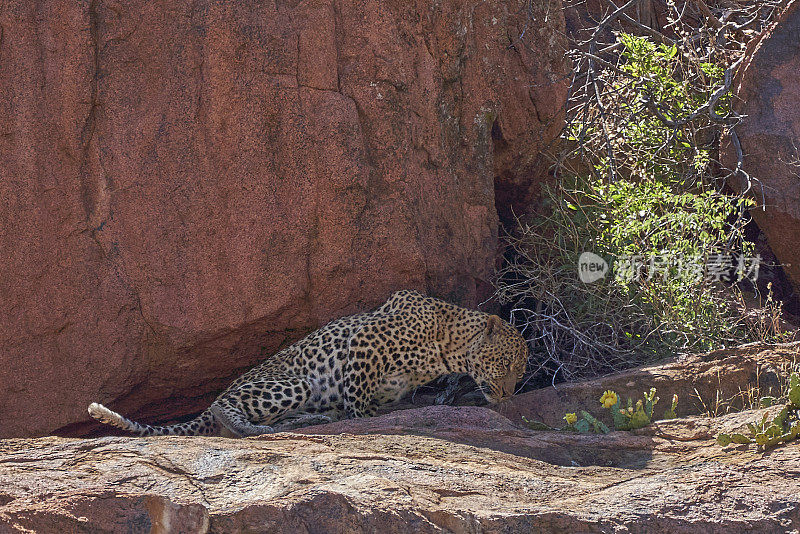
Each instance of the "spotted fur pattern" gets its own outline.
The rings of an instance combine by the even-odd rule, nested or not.
[[[440,376],[456,373],[466,373],[475,380],[489,402],[496,402],[512,395],[516,383],[524,374],[528,352],[526,342],[512,326],[497,316],[467,309],[411,291],[399,291],[377,310],[335,320],[266,360],[237,379],[200,416],[189,422],[168,426],[153,426],[136,423],[96,403],[89,406],[89,414],[96,419],[142,436],[163,435],[228,435],[243,437],[345,418],[372,416],[379,406],[397,401],[411,390]]]

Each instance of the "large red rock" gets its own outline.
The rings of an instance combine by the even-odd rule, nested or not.
[[[765,210],[753,210],[752,215],[767,238],[770,247],[780,261],[796,289],[800,288],[800,256],[798,246],[800,242],[800,37],[800,0],[792,0],[777,19],[749,48],[745,62],[737,75],[735,110],[746,116],[736,128],[743,154],[743,168],[752,177],[751,192],[759,203],[765,200]],[[728,140],[723,144],[722,159],[727,167],[734,168],[737,161],[735,146]],[[739,176],[730,183],[740,191],[749,187],[743,176]]]
[[[560,2],[535,2],[529,13],[527,0],[311,1],[287,3],[154,0],[114,1],[0,0],[0,437],[42,435],[84,421],[88,402],[100,400],[136,417],[163,419],[200,409],[239,371],[332,318],[372,307],[397,288],[417,288],[462,304],[474,305],[492,271],[497,245],[498,219],[494,190],[516,190],[523,199],[543,173],[538,151],[555,137],[566,92]]]

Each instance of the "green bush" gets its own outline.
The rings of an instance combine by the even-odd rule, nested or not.
[[[755,204],[750,200],[729,196],[721,190],[711,173],[714,125],[708,115],[696,111],[711,101],[714,113],[725,113],[727,98],[711,97],[724,69],[704,61],[691,64],[673,47],[652,44],[648,39],[621,34],[620,63],[604,83],[612,88],[587,115],[602,119],[571,124],[564,134],[583,157],[583,172],[569,172],[566,166],[559,167],[559,183],[544,188],[543,201],[534,215],[520,222],[517,233],[509,237],[509,261],[499,274],[497,295],[501,302],[512,306],[515,323],[520,324],[536,349],[535,358],[570,379],[612,371],[684,352],[705,351],[757,339],[737,307],[742,297],[734,285],[722,283],[728,274],[732,283],[745,277],[752,261],[753,245],[742,238],[746,211]],[[596,253],[608,263],[612,274],[590,284],[578,280],[578,260],[583,252]],[[758,333],[767,340],[780,339],[780,331]]]
[[[570,183],[547,189],[545,209],[551,212],[521,224],[519,235],[510,239],[515,255],[502,274],[498,291],[501,301],[514,305],[517,323],[524,323],[530,336],[538,336],[538,345],[560,366],[568,378],[602,373],[685,351],[703,351],[749,340],[749,331],[737,313],[735,288],[707,281],[707,267],[732,254],[729,244],[733,235],[738,255],[752,254],[751,248],[740,239],[742,223],[728,222],[745,200],[733,200],[715,191],[679,192],[658,181],[631,182],[624,179],[611,184],[597,179],[577,178]],[[579,255],[589,250],[609,262],[612,275],[589,284],[578,280]]]
[[[637,401],[634,408],[634,401],[629,397],[626,408],[617,393],[612,390],[605,391],[599,400],[602,407],[610,411],[615,430],[634,430],[645,427],[655,421],[654,408],[660,399],[656,396],[656,388],[652,388],[647,392],[643,393],[643,399]],[[580,419],[577,413],[568,413],[564,415],[565,425],[560,428],[553,428],[541,422],[521,417],[527,426],[534,430],[555,430],[588,433],[607,434],[610,430],[607,425],[585,410],[580,410]],[[665,410],[662,420],[675,419],[678,402],[678,397],[676,393],[672,398],[671,406]]]

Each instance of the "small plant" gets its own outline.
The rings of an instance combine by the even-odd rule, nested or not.
[[[584,410],[581,410],[581,418],[576,420],[571,426],[571,430],[581,433],[590,433],[607,434],[610,430],[606,425]],[[576,414],[568,414],[573,416]]]
[[[560,428],[555,428],[538,421],[533,420],[529,420],[523,416],[522,418],[529,428],[535,430],[558,431],[567,431],[583,433],[590,433],[607,434],[610,430],[606,425],[584,410],[580,410],[581,417],[579,419],[577,413],[567,413],[564,418],[566,424]]]
[[[653,408],[659,399],[656,395],[656,388],[651,388],[648,392],[643,394],[643,400],[638,400],[634,409],[632,398],[628,400],[628,408],[620,408],[621,398],[612,390],[605,391],[600,399],[601,405],[605,408],[611,410],[614,424],[616,430],[633,430],[649,425],[653,420]],[[607,425],[586,411],[580,410],[580,419],[576,413],[568,413],[564,415],[565,426],[557,429],[538,421],[531,421],[524,417],[522,419],[532,430],[551,430],[570,431],[582,433],[590,433],[607,434],[610,430]],[[663,419],[674,419],[677,408],[678,398],[676,393],[672,398],[672,405],[665,411]]]
[[[599,433],[606,434],[611,430],[602,422],[593,417],[592,415],[587,412],[582,410],[581,413],[583,417],[576,424],[576,429],[579,432],[585,433],[590,430],[595,433]],[[585,422],[585,425],[581,424]]]
[[[664,420],[668,420],[677,418],[676,414],[678,401],[678,394],[673,394],[671,405],[665,412],[662,418]]]
[[[783,302],[774,298],[772,282],[768,282],[767,286],[766,299],[762,299],[762,295],[756,295],[759,303],[754,306],[752,302],[748,303],[742,291],[735,291],[735,296],[738,300],[737,307],[744,316],[746,325],[751,339],[767,342],[792,342],[795,337],[795,332],[786,329],[786,324],[783,320]]]
[[[730,434],[722,433],[717,437],[717,442],[723,447],[732,443],[741,444],[748,444],[755,443],[758,450],[768,450],[780,444],[796,439],[800,434],[800,374],[792,373],[790,377],[786,404],[777,415],[771,420],[766,412],[760,422],[748,423],[748,435],[737,433]],[[768,396],[762,399],[762,405],[769,406],[773,405],[777,399]]]
[[[569,430],[565,427],[559,428],[555,428],[545,424],[539,421],[527,419],[525,416],[521,416],[523,421],[530,429],[535,430],[541,431],[564,430]]]
[[[739,387],[739,391],[731,396],[724,395],[722,391],[722,379],[718,370],[717,375],[717,388],[711,398],[704,398],[696,388],[692,396],[697,404],[699,414],[712,418],[718,417],[731,413],[769,407],[778,404],[787,397],[790,389],[790,378],[793,373],[800,373],[800,362],[796,357],[779,363],[777,368],[763,368],[760,364],[755,367],[755,381],[750,382],[743,387]],[[764,385],[762,377],[766,371],[773,376],[768,382],[776,381],[777,384]]]
[[[611,411],[614,424],[616,430],[633,430],[645,427],[653,421],[654,408],[660,399],[656,395],[656,388],[652,388],[647,392],[643,394],[643,399],[636,401],[635,406],[631,397],[627,401],[627,407],[622,407],[621,398],[613,391],[606,391],[600,399],[601,405]],[[673,394],[671,407],[664,413],[664,419],[673,419],[677,408],[678,396]]]

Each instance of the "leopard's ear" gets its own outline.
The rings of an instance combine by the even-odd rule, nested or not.
[[[499,333],[502,327],[503,320],[497,315],[490,315],[487,320],[486,329],[486,337],[489,338],[493,337]]]

